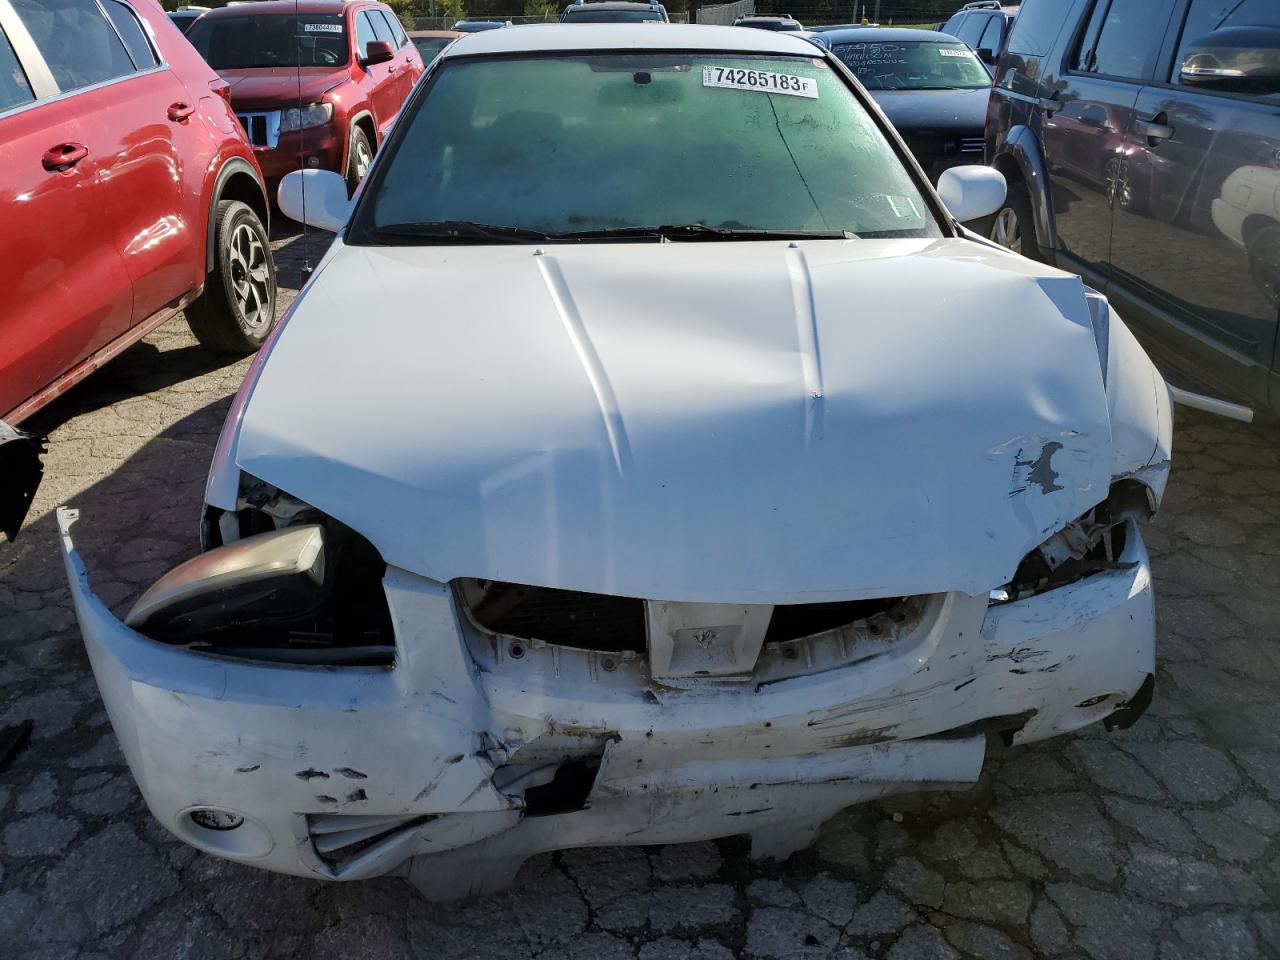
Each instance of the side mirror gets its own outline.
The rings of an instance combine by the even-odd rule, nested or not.
[[[976,165],[967,165],[947,169],[940,175],[937,191],[947,209],[957,221],[966,222],[986,217],[1000,209],[1006,199],[1007,185],[1004,176],[997,170],[991,167]]]
[[[976,52],[976,56],[984,63],[990,66],[994,66],[997,60],[995,52],[990,48],[979,48]]]
[[[342,176],[332,171],[316,169],[304,169],[290,172],[279,183],[277,198],[279,209],[289,218],[326,231],[337,232],[345,224],[353,203],[348,197],[346,181]]]
[[[1280,89],[1280,27],[1241,26],[1216,30],[1194,42],[1186,48],[1179,75],[1180,81],[1184,84],[1243,91],[1273,92]]]
[[[390,43],[385,41],[370,41],[366,46],[365,56],[360,61],[361,66],[366,68],[370,66],[387,62],[394,58],[395,52]]]

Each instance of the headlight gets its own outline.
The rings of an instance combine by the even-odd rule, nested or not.
[[[288,108],[282,112],[280,132],[290,132],[322,125],[331,121],[333,114],[333,106],[329,103],[316,103],[305,105],[300,108]]]

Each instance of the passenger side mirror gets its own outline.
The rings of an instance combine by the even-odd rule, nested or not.
[[[982,218],[994,213],[1001,208],[1006,198],[1007,186],[1004,176],[997,170],[991,167],[976,165],[965,165],[944,170],[939,179],[937,191],[947,209],[955,219],[963,223]]]
[[[990,48],[981,48],[976,51],[976,56],[984,63],[991,66],[995,65],[997,60],[995,52]]]
[[[394,58],[395,52],[390,43],[383,41],[370,41],[366,46],[365,56],[360,61],[361,66],[366,68],[370,66],[390,61]]]
[[[1280,27],[1240,26],[1216,30],[1187,46],[1180,70],[1180,81],[1184,84],[1247,92],[1269,93],[1280,90]]]
[[[326,231],[337,232],[343,227],[350,213],[352,202],[348,197],[346,181],[342,176],[332,171],[317,169],[304,169],[290,172],[280,181],[277,197],[279,208],[289,218]]]

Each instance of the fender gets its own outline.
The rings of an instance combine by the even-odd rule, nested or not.
[[[239,156],[232,156],[221,167],[214,181],[207,217],[205,258],[206,274],[212,272],[215,266],[215,234],[217,223],[217,207],[227,180],[234,174],[243,173],[249,174],[257,184],[263,198],[265,208],[269,213],[271,206],[262,178],[257,168],[247,160]],[[269,230],[269,222],[263,225]]]
[[[1034,217],[1037,242],[1041,250],[1049,254],[1055,249],[1055,229],[1052,205],[1049,199],[1049,188],[1047,171],[1038,139],[1031,129],[1024,125],[1017,125],[1010,129],[1004,141],[996,149],[991,165],[998,166],[1001,160],[1007,158],[1017,167],[1027,188]]]
[[[340,172],[344,177],[350,167],[351,159],[350,153],[354,130],[360,120],[367,118],[370,122],[374,130],[374,142],[372,146],[376,154],[381,142],[379,138],[381,133],[378,127],[378,123],[371,110],[365,109],[356,113],[349,118],[346,144],[343,154],[345,158],[343,168]]]

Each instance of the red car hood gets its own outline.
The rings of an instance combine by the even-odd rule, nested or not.
[[[297,68],[291,67],[272,67],[268,68],[226,69],[219,71],[219,75],[231,85],[232,105],[237,111],[279,109],[289,106],[295,106],[300,102],[315,102],[326,92],[339,85],[347,79],[347,69],[328,67]]]

